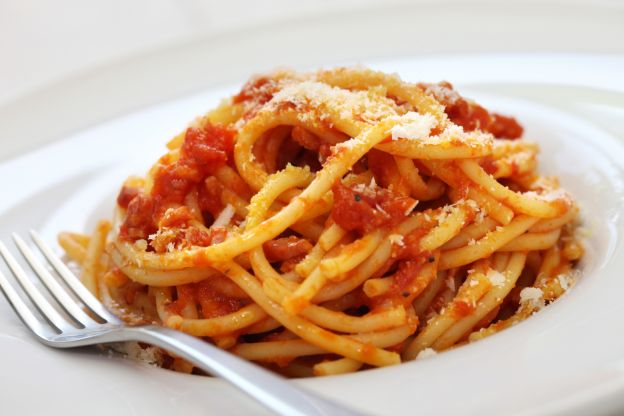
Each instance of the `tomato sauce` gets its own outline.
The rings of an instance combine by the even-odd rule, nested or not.
[[[415,205],[416,201],[410,197],[399,196],[384,188],[378,188],[372,192],[359,192],[338,182],[333,188],[334,204],[331,214],[333,220],[340,226],[348,231],[357,231],[364,234],[380,227],[391,227],[397,225],[407,216],[407,212]]]
[[[278,88],[277,82],[276,80],[265,76],[261,76],[252,79],[246,83],[238,94],[233,97],[233,103],[239,103],[251,100],[257,101],[259,105],[263,105],[271,99]]]
[[[485,156],[487,157],[483,157],[479,163],[481,167],[485,170],[487,174],[492,175],[498,170],[496,163],[496,160],[494,159],[490,156]]]
[[[442,82],[438,84],[418,84],[427,94],[431,95],[445,107],[445,112],[452,121],[461,126],[467,131],[472,131],[478,129],[493,134],[496,138],[509,139],[516,139],[522,136],[523,130],[522,126],[513,118],[490,112],[475,102],[467,100],[456,92],[451,84],[447,82]]]
[[[121,208],[127,209],[130,202],[135,197],[139,194],[139,190],[137,188],[129,187],[124,185],[118,195],[117,199],[117,203]]]
[[[456,299],[452,302],[454,315],[458,318],[462,318],[467,316],[473,314],[474,310],[475,310],[475,306],[467,301],[462,299]]]
[[[288,260],[306,254],[311,250],[313,246],[308,240],[300,238],[296,236],[288,236],[290,237],[280,238],[268,241],[263,244],[263,248],[268,261],[271,262],[279,262]]]
[[[189,208],[185,206],[181,206],[176,208],[172,208],[166,211],[161,218],[159,222],[159,227],[179,227],[186,226],[188,222],[195,218]]]
[[[130,240],[135,240],[145,238],[152,233],[156,232],[157,228],[153,219],[154,203],[153,199],[148,196],[139,193],[128,203],[125,220],[121,226],[120,233],[120,237]]]
[[[403,245],[399,247],[396,254],[396,258],[401,259],[413,259],[423,255],[420,246],[420,241],[424,236],[430,232],[431,227],[418,227],[403,237]]]
[[[144,194],[135,189],[123,187],[118,197],[118,205],[127,208],[125,219],[120,229],[120,237],[129,240],[144,238],[156,231],[157,226],[169,207],[182,204],[188,193],[197,186],[220,167],[232,160],[233,144],[233,133],[222,126],[208,123],[202,128],[191,127],[187,129],[183,144],[180,150],[180,157],[177,161],[161,164],[154,175],[154,184],[149,195]],[[200,206],[207,207],[216,205],[214,200],[208,201],[208,199],[217,199],[217,192],[208,189],[204,186],[199,186]],[[181,212],[174,218],[165,220],[171,222],[170,226],[177,225],[185,220]],[[217,201],[220,205],[220,192]],[[214,210],[210,210],[211,214],[216,215]]]
[[[418,274],[424,262],[422,258],[415,260],[401,261],[397,272],[394,276],[394,283],[391,292],[398,293],[407,288],[412,282]]]
[[[208,279],[196,284],[196,294],[197,300],[200,306],[203,317],[207,319],[228,314],[236,311],[243,307],[246,302],[244,300],[228,296],[218,290],[219,285],[211,279]]]
[[[231,295],[221,290],[224,277],[215,277],[198,283],[194,283],[177,286],[177,299],[166,306],[169,312],[181,315],[187,306],[198,305],[200,309],[199,312],[202,318],[206,319],[225,315],[236,311],[249,302],[246,298]]]
[[[168,305],[167,306],[167,310],[172,313],[179,315],[182,315],[185,308],[195,304],[195,290],[193,284],[187,284],[183,285],[176,286],[177,299]]]
[[[403,177],[399,172],[392,155],[372,148],[367,155],[368,166],[376,179],[383,187],[390,188],[397,194],[404,196],[410,196],[410,187]]]
[[[394,304],[402,304],[406,305],[411,303],[416,296],[425,288],[414,284],[420,273],[423,266],[427,261],[427,256],[420,256],[413,259],[399,261],[397,270],[393,277],[393,283],[389,290],[379,296],[372,297],[369,302],[373,308],[379,307],[383,305]]]
[[[279,86],[277,80],[266,77],[257,77],[246,83],[238,94],[233,97],[233,103],[238,104],[245,103],[245,112],[243,116],[244,121],[252,118],[262,106],[272,99],[274,94],[278,91]]]

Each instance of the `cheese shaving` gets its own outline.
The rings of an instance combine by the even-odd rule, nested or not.
[[[175,249],[174,243],[173,242],[169,242],[166,247],[168,252],[173,252]]]
[[[417,200],[409,207],[408,207],[404,213],[405,216],[411,215],[409,214],[415,209],[418,204],[419,201]]]
[[[543,298],[543,292],[541,289],[533,287],[525,287],[520,293],[520,303],[531,307],[537,309],[543,308],[545,304]]]
[[[501,273],[495,270],[490,270],[487,274],[486,276],[489,280],[493,286],[502,287],[504,284],[506,280],[505,276]]]
[[[396,140],[400,138],[411,140],[423,140],[428,138],[432,129],[437,125],[437,120],[430,114],[419,114],[415,112],[408,112],[399,119],[403,121],[390,129],[392,140]]]
[[[437,355],[437,351],[431,348],[426,348],[422,350],[421,350],[416,357],[416,359],[424,359],[432,357],[436,355]]]
[[[390,244],[396,245],[402,247],[404,246],[404,236],[400,234],[392,234],[388,236],[388,240],[392,243]]]
[[[231,221],[235,213],[234,207],[230,204],[227,204],[226,206],[219,214],[212,225],[212,227],[226,227]]]
[[[578,270],[572,270],[571,272],[559,274],[557,277],[557,280],[561,288],[565,291],[566,291],[571,287],[573,286],[576,280],[576,279],[580,273]]]
[[[455,285],[455,281],[453,277],[449,276],[446,280],[445,282],[447,287],[452,291],[455,292],[456,288]]]

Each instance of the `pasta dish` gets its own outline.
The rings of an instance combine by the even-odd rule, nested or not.
[[[362,68],[339,68],[302,74],[284,70],[252,78],[241,91],[198,119],[166,145],[168,150],[143,177],[129,177],[120,189],[113,221],[100,221],[92,234],[62,233],[58,239],[70,258],[80,264],[83,283],[115,313],[131,324],[157,323],[181,330],[289,376],[330,375],[395,364],[423,357],[487,337],[525,319],[562,295],[575,282],[575,264],[584,252],[575,234],[578,209],[572,197],[560,187],[557,178],[537,174],[538,144],[521,139],[524,130],[515,119],[491,112],[458,94],[449,83],[411,84],[398,77]],[[159,364],[180,371],[193,372],[192,364],[162,353]]]

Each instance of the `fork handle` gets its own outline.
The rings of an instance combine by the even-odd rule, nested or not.
[[[316,395],[297,386],[293,383],[258,366],[242,359],[211,344],[184,333],[167,328],[149,325],[138,327],[125,327],[117,335],[122,337],[118,341],[126,341],[135,340],[155,345],[171,352],[178,356],[187,360],[208,373],[221,377],[234,385],[269,409],[280,415],[307,416],[336,415],[353,416],[362,414]]]

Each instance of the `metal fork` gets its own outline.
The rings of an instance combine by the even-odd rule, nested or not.
[[[154,325],[129,327],[107,310],[82,284],[79,280],[43,241],[37,233],[31,231],[32,238],[39,250],[73,293],[101,322],[95,320],[81,308],[63,286],[57,281],[29,247],[17,234],[12,234],[15,244],[36,275],[73,322],[67,319],[53,306],[33,283],[4,244],[0,241],[0,253],[17,281],[45,320],[40,319],[0,270],[0,288],[19,317],[43,344],[57,348],[68,348],[115,342],[138,341],[161,347],[189,361],[206,372],[223,378],[277,414],[302,416],[321,415],[358,415],[359,413],[300,388],[285,379],[199,339],[178,331]]]

